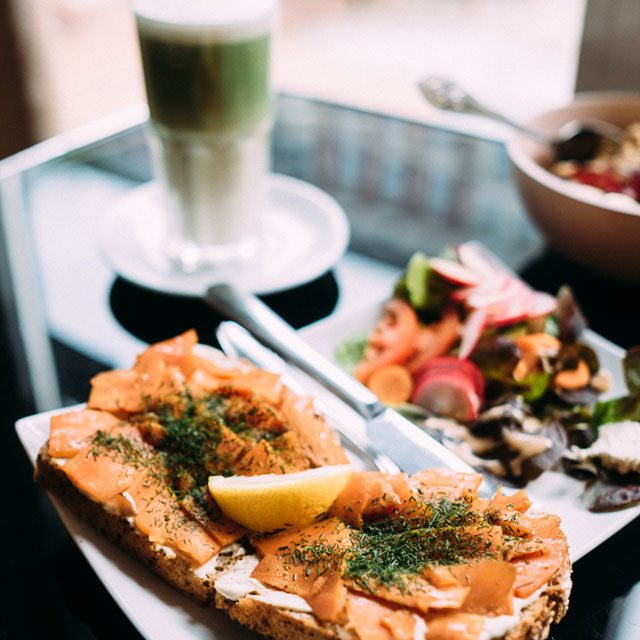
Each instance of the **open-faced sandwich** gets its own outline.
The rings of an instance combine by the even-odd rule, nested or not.
[[[51,420],[50,436],[37,459],[36,479],[106,535],[200,605],[219,607],[241,624],[277,640],[322,638],[364,640],[439,640],[540,639],[548,636],[550,626],[565,614],[571,585],[568,548],[557,517],[535,510],[523,490],[507,497],[499,491],[491,500],[477,497],[482,476],[432,469],[413,475],[354,470],[332,429],[314,412],[312,400],[292,394],[275,375],[241,362],[203,356],[196,347],[197,337],[193,331],[149,347],[129,370],[109,371],[94,377],[87,407],[56,415]]]

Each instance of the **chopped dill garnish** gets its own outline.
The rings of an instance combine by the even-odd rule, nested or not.
[[[414,507],[406,514],[399,513],[363,523],[362,529],[348,528],[351,544],[343,545],[329,543],[321,537],[307,544],[303,540],[293,548],[280,547],[278,557],[296,566],[301,563],[306,563],[319,574],[344,562],[344,577],[373,592],[380,585],[407,590],[411,584],[428,566],[460,564],[485,557],[498,557],[498,550],[493,548],[487,535],[483,535],[491,526],[480,513],[473,511],[465,500],[455,501],[444,498],[430,502],[415,502]]]
[[[414,510],[408,515],[397,514],[393,517],[363,523],[362,530],[352,532],[358,552],[348,555],[345,575],[353,579],[363,587],[370,588],[371,584],[396,585],[403,589],[407,586],[406,579],[418,575],[429,565],[448,565],[465,563],[471,560],[496,554],[491,550],[486,537],[482,535],[482,529],[490,526],[481,515],[473,511],[465,501],[454,501],[444,498],[437,501],[422,503],[416,501]]]

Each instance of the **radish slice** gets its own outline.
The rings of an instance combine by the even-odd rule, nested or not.
[[[480,284],[476,286],[470,286],[455,290],[450,294],[450,298],[456,302],[468,304],[468,301],[471,296],[477,296],[479,303],[482,296],[492,296],[498,291],[506,287],[511,277],[507,274],[503,274],[496,273],[482,280]],[[477,306],[485,306],[481,304]]]
[[[517,303],[502,309],[494,311],[489,314],[487,320],[488,325],[497,327],[515,324],[527,320],[530,316],[528,312],[520,303]]]
[[[545,292],[533,291],[527,306],[528,317],[535,318],[545,316],[554,312],[557,307],[557,302],[555,297]]]
[[[431,258],[429,263],[436,273],[448,281],[459,285],[463,285],[468,287],[478,285],[483,279],[482,275],[472,269],[454,261],[441,258]]]
[[[452,291],[450,295],[451,300],[457,303],[465,303],[469,296],[473,294],[478,288],[477,286],[468,286]]]
[[[417,381],[412,398],[412,402],[438,415],[452,418],[464,422],[476,419],[480,411],[481,400],[475,389],[473,380],[460,369],[442,369],[426,373]]]
[[[485,324],[492,326],[504,326],[524,321],[530,318],[539,318],[554,312],[557,307],[556,299],[548,293],[535,291],[511,272],[500,260],[488,252],[476,242],[471,241],[458,245],[457,250],[460,265],[455,274],[451,265],[458,267],[455,262],[435,258],[434,270],[449,270],[449,279],[458,278],[457,282],[465,286],[450,293],[451,300],[459,304],[463,304],[472,311],[462,330],[462,343],[460,349],[461,358],[467,357],[473,349]],[[480,276],[480,281],[476,284],[464,282],[462,274],[470,271]],[[474,313],[482,309],[487,310],[483,325],[480,320],[481,316],[473,317]],[[439,263],[449,263],[444,266]]]
[[[495,326],[501,326],[518,322],[525,320],[529,317],[528,307],[534,292],[524,283],[518,280],[514,280],[514,284],[510,289],[511,294],[503,301],[494,303],[488,306],[488,324]]]
[[[453,356],[440,356],[431,359],[421,370],[416,373],[415,380],[426,379],[426,376],[445,371],[455,370],[460,371],[469,377],[473,383],[476,392],[480,398],[484,398],[485,382],[482,373],[476,364],[469,360],[463,360]]]
[[[523,287],[527,287],[522,282],[504,273],[504,277],[500,279],[496,279],[495,284],[493,289],[488,289],[480,288],[467,298],[467,305],[472,308],[479,308],[497,304],[504,304],[522,292]]]
[[[499,271],[503,270],[501,263],[495,258],[488,256],[486,250],[477,243],[472,241],[457,245],[457,252],[458,258],[463,265],[487,277]]]
[[[461,341],[458,353],[459,359],[465,359],[471,354],[477,343],[487,323],[488,316],[488,312],[487,308],[480,308],[471,312],[468,316],[461,330]]]

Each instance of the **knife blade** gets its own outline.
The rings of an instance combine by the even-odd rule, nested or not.
[[[208,288],[202,298],[220,314],[233,320],[248,330],[263,344],[331,391],[366,420],[366,434],[377,449],[389,456],[402,470],[410,474],[431,467],[443,467],[466,473],[478,473],[473,468],[416,425],[379,401],[375,394],[336,365],[320,355],[297,334],[295,330],[253,294],[238,289],[228,284],[218,284]],[[479,492],[484,496],[494,492],[485,477]]]

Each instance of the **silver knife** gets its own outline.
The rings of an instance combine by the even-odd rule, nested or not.
[[[219,313],[230,318],[246,328],[259,340],[289,363],[303,371],[331,391],[366,420],[366,434],[378,449],[394,461],[403,471],[412,474],[430,467],[442,467],[466,473],[478,472],[417,426],[394,410],[383,405],[370,390],[340,368],[320,355],[298,335],[296,331],[254,295],[227,284],[220,284],[209,287],[202,298]],[[486,496],[494,492],[485,478],[480,489],[481,495]]]

